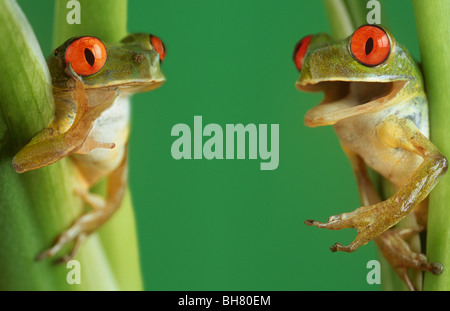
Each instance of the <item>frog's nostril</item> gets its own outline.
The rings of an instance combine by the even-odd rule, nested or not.
[[[143,54],[141,53],[135,53],[133,57],[134,61],[139,64],[140,63],[141,63],[143,58]]]
[[[300,40],[296,45],[294,49],[293,58],[293,60],[298,70],[301,71],[303,63],[304,58],[308,49],[309,43],[311,39],[312,35],[309,35]]]

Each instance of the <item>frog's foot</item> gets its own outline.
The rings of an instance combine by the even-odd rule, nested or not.
[[[358,232],[357,236],[353,242],[347,246],[337,243],[330,247],[330,251],[334,252],[338,251],[353,252],[361,246],[366,244],[380,233],[390,227],[381,221],[384,209],[380,209],[378,204],[366,207],[361,207],[352,212],[329,217],[329,218],[327,223],[323,223],[313,220],[306,220],[305,224],[309,226],[315,226],[319,228],[323,228],[333,230],[338,230],[346,228],[355,228]],[[385,202],[381,202],[382,204],[385,205]]]
[[[441,273],[443,269],[442,263],[430,263],[424,254],[412,251],[406,240],[415,234],[419,233],[423,228],[394,228],[386,231],[378,236],[375,241],[384,257],[388,260],[393,269],[411,291],[416,290],[416,289],[408,274],[408,269],[416,269],[422,271],[428,271],[431,273],[436,275]]]
[[[48,249],[41,253],[36,257],[36,260],[42,260],[46,258],[54,257],[64,246],[73,241],[76,241],[71,251],[68,255],[65,255],[56,261],[56,263],[60,263],[67,262],[74,258],[87,236],[88,235],[77,232],[76,228],[71,228],[60,235],[55,244],[52,248]]]
[[[57,239],[54,245],[37,256],[37,260],[53,257],[64,247],[70,243],[75,242],[70,252],[57,260],[57,263],[66,262],[74,258],[85,240],[92,232],[94,232],[104,223],[105,219],[103,211],[106,205],[105,200],[101,197],[83,190],[77,190],[76,193],[91,206],[93,210],[84,214],[75,221],[72,226],[61,234]]]

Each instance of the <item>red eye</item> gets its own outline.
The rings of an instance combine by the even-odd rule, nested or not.
[[[65,56],[66,66],[70,63],[73,69],[78,75],[85,76],[91,75],[96,73],[102,68],[106,61],[107,57],[107,53],[105,45],[97,38],[93,37],[82,37],[72,42],[67,48],[65,52]]]
[[[361,63],[366,66],[376,66],[384,62],[389,56],[391,47],[389,37],[383,29],[379,27],[370,25],[366,25],[357,29],[352,36],[351,41],[351,51],[354,57]]]
[[[300,40],[296,45],[294,51],[293,56],[293,60],[298,70],[301,71],[303,63],[304,58],[308,48],[309,43],[311,39],[312,35],[309,35]]]
[[[159,54],[161,62],[163,61],[166,55],[166,48],[162,40],[155,36],[151,35],[150,36],[150,40],[152,45],[157,53]]]

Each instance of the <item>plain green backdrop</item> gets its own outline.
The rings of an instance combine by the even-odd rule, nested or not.
[[[357,233],[353,230],[329,231],[305,226],[303,220],[312,218],[324,222],[329,216],[354,210],[359,203],[355,182],[350,166],[331,127],[309,129],[302,123],[305,112],[321,100],[322,95],[300,93],[294,86],[298,73],[292,61],[292,52],[297,41],[307,34],[330,31],[322,1],[289,0],[277,1],[238,0],[158,1],[130,0],[128,6],[128,28],[130,32],[147,32],[159,36],[166,44],[168,52],[162,68],[167,78],[167,83],[155,91],[134,96],[130,150],[130,184],[136,214],[143,276],[146,290],[375,290],[381,287],[366,283],[367,262],[378,257],[373,241],[353,253],[331,253],[329,247],[336,242],[349,244]],[[260,171],[260,160],[173,160],[170,150],[175,137],[171,137],[171,128],[178,123],[186,123],[192,127],[195,115],[203,116],[203,124],[280,124],[280,160],[278,170]],[[413,12],[410,0],[384,2],[383,13],[389,27],[398,41],[407,46],[415,58],[419,56]],[[45,56],[51,52],[53,1],[19,0],[20,4],[35,30]]]

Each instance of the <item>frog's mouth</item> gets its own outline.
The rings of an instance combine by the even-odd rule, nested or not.
[[[135,80],[127,82],[121,82],[120,84],[116,84],[106,85],[110,88],[118,88],[123,95],[131,95],[135,93],[146,92],[157,88],[164,84],[165,80],[164,78],[160,78],[162,79],[144,80]]]
[[[334,124],[342,119],[358,115],[363,113],[379,111],[386,108],[394,102],[399,102],[393,99],[398,96],[407,83],[404,79],[398,81],[380,82],[376,81],[372,82],[348,81],[323,81],[315,83],[303,83],[297,82],[296,86],[299,90],[307,92],[318,92],[322,91],[325,95],[323,101],[317,106],[309,110],[305,116],[305,123],[307,126],[314,127]]]

